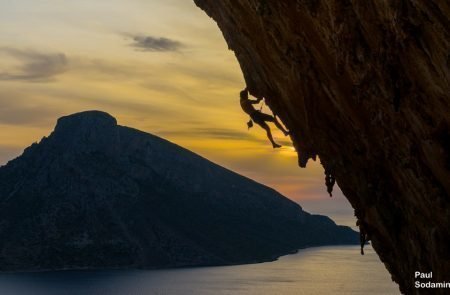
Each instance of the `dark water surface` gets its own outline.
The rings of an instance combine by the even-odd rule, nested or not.
[[[311,294],[315,295],[330,294],[340,294],[344,295],[359,294],[380,294],[384,295],[399,294],[397,286],[391,281],[390,276],[372,249],[368,247],[365,256],[359,256],[359,247],[350,246],[324,247],[301,250],[298,254],[282,257],[277,261],[269,263],[235,266],[143,271],[103,271],[81,272],[60,272],[17,274],[0,274],[0,295],[71,295],[76,294],[115,295],[172,294],[178,295],[229,294],[263,295],[268,294]]]

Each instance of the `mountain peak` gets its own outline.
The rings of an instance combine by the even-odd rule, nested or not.
[[[109,150],[115,141],[118,130],[117,121],[114,117],[107,113],[93,110],[72,114],[58,119],[52,138],[59,145],[64,147],[64,150],[70,149],[81,150]]]
[[[340,227],[327,218],[308,214],[298,205],[271,189],[230,171],[178,146],[140,131],[117,125],[113,117],[104,112],[91,111],[60,118],[53,134],[30,148],[20,157],[0,169],[0,270],[44,270],[134,267],[143,268],[233,264],[272,260],[276,257],[306,246],[338,244],[357,244],[358,235],[349,228]]]
[[[67,130],[72,131],[75,129],[82,129],[86,130],[100,127],[105,128],[109,128],[117,126],[117,121],[114,117],[109,114],[105,112],[94,110],[77,113],[62,117],[58,119],[55,131],[64,130],[69,129]]]

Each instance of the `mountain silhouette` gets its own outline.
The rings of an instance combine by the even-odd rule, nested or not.
[[[60,118],[52,134],[24,150],[22,155],[0,168],[0,270],[7,271],[114,268],[147,268],[210,265],[224,265],[268,261],[305,247],[338,244],[358,244],[358,234],[348,227],[338,226],[328,217],[310,214],[274,190],[217,165],[181,147],[153,135],[118,125],[115,118],[104,112],[88,111]]]

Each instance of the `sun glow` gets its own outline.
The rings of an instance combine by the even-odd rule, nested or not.
[[[296,200],[327,197],[322,183],[323,171],[320,165],[313,164],[306,170],[298,168],[295,149],[290,141],[270,123],[276,140],[284,147],[274,150],[259,125],[247,131],[248,116],[239,107],[239,92],[245,85],[240,68],[233,53],[229,51],[221,33],[213,22],[191,2],[183,0],[160,1],[120,0],[95,2],[83,0],[73,2],[43,1],[22,0],[0,3],[1,28],[0,58],[2,69],[0,76],[1,93],[0,100],[0,164],[4,163],[21,153],[23,149],[50,133],[59,117],[76,112],[94,109],[105,111],[117,118],[120,124],[136,128],[165,138],[232,170],[273,187],[289,197]],[[266,105],[262,111],[271,113]]]

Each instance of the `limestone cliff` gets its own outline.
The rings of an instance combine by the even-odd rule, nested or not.
[[[341,0],[291,0],[281,1],[259,0],[194,0],[196,4],[217,22],[229,46],[235,53],[251,93],[256,96],[266,98],[268,104],[292,132],[292,139],[299,154],[299,165],[305,167],[309,159],[320,158],[326,172],[326,181],[330,191],[335,179],[355,210],[355,214],[363,231],[367,233],[380,257],[404,293],[417,294],[427,291],[414,289],[414,271],[433,271],[435,281],[449,280],[450,266],[450,146],[449,51],[450,5],[448,1],[409,0],[393,1]],[[433,290],[434,294],[445,291]]]

